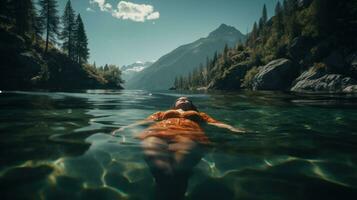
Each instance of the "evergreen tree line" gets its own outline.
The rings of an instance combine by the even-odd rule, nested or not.
[[[202,63],[196,68],[186,76],[184,75],[179,76],[175,77],[174,84],[174,88],[181,89],[190,89],[194,87],[202,87],[207,86],[215,74],[214,67],[218,64],[220,56],[221,58],[222,56],[224,62],[222,66],[224,65],[228,65],[229,64],[228,55],[228,51],[229,49],[227,43],[225,46],[222,54],[218,54],[217,50],[213,55],[213,59],[208,57],[207,56],[205,65]]]
[[[46,56],[51,45],[53,48],[56,44],[60,44],[62,49],[68,56],[72,60],[80,64],[86,63],[89,57],[88,40],[80,14],[76,15],[72,7],[70,0],[67,3],[62,17],[59,16],[58,11],[57,0],[40,0],[36,1],[37,7],[33,0],[2,0],[0,4],[0,13],[1,17],[15,25],[15,32],[20,35],[29,37],[34,41],[41,44],[42,37],[45,41],[44,52]]]
[[[329,41],[330,45],[329,48],[338,48],[341,46],[352,49],[357,44],[357,40],[355,36],[357,32],[357,1],[349,1],[345,0],[341,1],[327,0],[285,0],[281,3],[279,0],[275,7],[275,14],[272,18],[268,19],[268,15],[266,5],[263,6],[261,17],[258,21],[253,24],[253,28],[244,44],[237,44],[236,48],[229,48],[226,46],[221,54],[215,53],[212,59],[208,58],[205,66],[201,64],[192,72],[184,76],[175,77],[174,87],[180,89],[188,89],[206,86],[211,82],[213,77],[225,76],[226,70],[235,62],[249,62],[251,66],[260,66],[266,64],[272,60],[283,57],[290,58],[289,50],[289,46],[293,43],[295,38],[300,37],[308,38],[310,42],[316,45],[322,41]],[[316,48],[311,48],[311,62],[318,62],[323,56],[318,54]],[[232,55],[239,57],[238,61],[232,61]],[[242,55],[249,54],[249,56],[240,56]],[[252,68],[256,71],[256,67]]]
[[[122,72],[119,68],[118,66],[111,64],[106,64],[103,66],[101,66],[97,67],[95,63],[92,65],[95,70],[96,68],[97,73],[102,74],[102,75],[108,82],[110,84],[117,86],[119,86],[124,83],[124,80],[121,78]]]
[[[244,47],[240,40],[235,48],[229,48],[227,44],[225,44],[224,48],[222,53],[215,52],[212,58],[208,57],[207,56],[205,64],[201,63],[200,62],[199,66],[187,75],[183,75],[175,77],[174,84],[174,88],[179,89],[189,89],[208,86],[212,79],[216,78],[219,71],[224,73],[225,69],[229,67],[233,62],[231,58],[230,59],[232,50],[243,51]]]

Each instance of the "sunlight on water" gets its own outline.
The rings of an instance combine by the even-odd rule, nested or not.
[[[357,117],[357,98],[353,96],[313,95],[304,95],[262,92],[258,93],[249,92],[233,93],[191,93],[184,94],[190,97],[200,110],[224,122],[248,130],[247,134],[232,134],[228,131],[213,127],[207,126],[205,130],[213,145],[204,148],[203,158],[195,167],[190,179],[186,195],[187,199],[343,199],[357,194],[357,158],[355,154],[357,145],[357,129],[355,125]],[[1,195],[5,199],[154,199],[154,178],[144,158],[140,141],[134,137],[146,127],[141,126],[121,132],[115,137],[109,135],[113,130],[145,118],[156,111],[168,109],[176,99],[183,95],[172,92],[122,91],[88,90],[84,92],[65,93],[29,92],[2,92],[0,100],[0,118],[1,144],[0,177]]]

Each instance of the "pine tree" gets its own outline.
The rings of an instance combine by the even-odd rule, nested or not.
[[[206,78],[204,70],[205,70],[205,69],[202,63],[201,63],[198,70],[199,76],[199,85],[201,86],[205,84],[206,80],[207,76]],[[209,64],[209,59],[208,62]]]
[[[108,63],[107,65],[106,63],[103,69],[104,71],[108,71],[109,69]]]
[[[74,55],[75,41],[74,36],[75,38],[75,13],[72,7],[71,2],[72,1],[68,0],[65,7],[64,13],[62,17],[63,31],[62,29],[61,36],[62,41],[63,39],[62,49],[66,52],[70,59],[75,60]]]
[[[5,0],[4,1],[0,1],[0,14],[2,15],[6,15],[7,7],[7,1]]]
[[[283,24],[283,11],[280,1],[278,1],[275,8],[275,15],[273,23],[273,26],[277,34],[277,37],[280,38],[283,33],[284,29]]]
[[[80,64],[86,63],[89,57],[88,41],[84,27],[83,21],[82,20],[80,14],[78,14],[76,22],[75,39],[75,55],[76,61]]]
[[[39,4],[41,8],[40,13],[40,20],[44,30],[46,31],[46,40],[45,55],[48,51],[49,42],[51,42],[55,43],[56,42],[56,38],[59,34],[59,23],[60,21],[58,15],[57,4],[56,0],[39,0]]]
[[[223,52],[223,60],[224,64],[223,62],[223,67],[226,67],[228,60],[228,53],[229,49],[227,44],[226,42]]]
[[[38,40],[41,36],[43,33],[43,25],[41,21],[41,19],[38,15],[36,8],[35,8],[34,4],[32,4],[32,8],[31,10],[32,14],[30,14],[32,30],[32,32],[31,32],[34,39]]]
[[[224,47],[223,54],[224,57],[227,57],[228,55],[229,47],[228,49],[228,44],[226,43]]]
[[[254,46],[255,42],[258,37],[258,26],[256,22],[255,22],[253,26],[253,27],[252,31],[248,40],[248,45],[250,46]]]
[[[23,36],[27,33],[31,34],[35,32],[36,17],[37,14],[33,5],[33,4],[32,0],[22,0],[20,1],[12,0],[7,3],[7,8],[10,13],[10,17],[12,17],[15,21],[15,29],[17,33]]]
[[[212,69],[216,63],[218,59],[218,55],[217,51],[215,51],[214,56],[212,61],[212,65],[211,65],[210,69]]]
[[[263,25],[265,25],[268,19],[267,12],[266,4],[264,4],[262,12],[262,21]]]
[[[282,6],[280,2],[281,1],[278,1],[275,8],[275,16],[280,15],[278,14],[282,14],[283,10],[282,11]]]
[[[178,83],[179,85],[178,78],[176,75],[174,82],[174,88],[177,89],[179,88],[179,86]]]
[[[265,3],[262,10],[262,15],[259,21],[259,25],[257,30],[257,34],[258,36],[262,36],[262,39],[264,39],[266,35],[266,31],[267,33],[265,26],[267,22],[268,18],[267,13],[267,9]]]
[[[289,1],[285,0],[283,2],[283,11],[285,16],[289,15],[289,7],[288,2]]]
[[[185,81],[183,76],[180,76],[179,79],[179,88],[184,89],[185,85]]]
[[[190,88],[192,86],[193,78],[192,72],[189,72],[188,77],[187,84],[187,88]]]

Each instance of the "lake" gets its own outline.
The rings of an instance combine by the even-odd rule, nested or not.
[[[168,109],[178,97],[184,95],[190,97],[198,108],[216,119],[247,130],[245,134],[233,134],[229,131],[214,127],[207,127],[206,132],[213,144],[206,148],[201,161],[196,165],[190,178],[186,195],[186,199],[247,199],[251,200],[290,199],[348,199],[357,194],[357,95],[338,94],[300,94],[273,92],[186,92],[178,93],[174,91],[153,92],[134,90],[113,91],[103,90],[89,90],[70,92],[1,92],[0,100],[0,199],[154,199],[154,179],[144,159],[140,143],[133,135],[146,127],[140,126],[119,134],[116,138],[109,134],[113,130],[145,118],[156,111]]]

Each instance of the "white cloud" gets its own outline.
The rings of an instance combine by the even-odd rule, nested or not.
[[[112,10],[112,5],[108,3],[105,2],[105,0],[90,0],[90,4],[97,4],[101,11],[106,11],[111,12]]]
[[[159,18],[160,17],[160,13],[158,11],[154,11],[154,7],[152,5],[142,4],[137,4],[130,2],[124,1],[120,1],[118,4],[116,9],[113,9],[113,6],[105,1],[106,0],[90,0],[90,4],[97,4],[101,11],[109,12],[114,17],[119,19],[130,20],[137,22],[144,22],[147,20],[154,20]]]
[[[154,12],[152,13],[148,16],[147,17],[148,20],[152,20],[157,19],[160,17],[160,13],[158,12]]]

